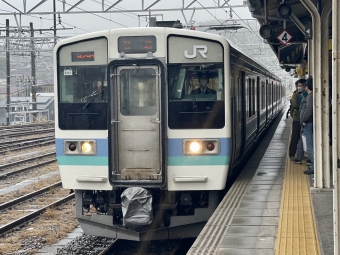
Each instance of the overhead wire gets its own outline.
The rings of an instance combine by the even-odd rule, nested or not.
[[[139,19],[138,18],[133,16],[134,15],[137,16],[138,16],[137,14],[130,12],[127,13],[129,14],[125,13],[120,13],[122,14],[135,19]],[[123,10],[127,10],[123,8],[118,6],[118,5],[115,6],[111,8],[115,9],[119,11]],[[96,0],[91,0],[91,1],[100,5],[102,5],[102,2],[100,2]],[[110,6],[114,3],[108,2],[110,1],[104,1],[110,4],[105,4],[104,2],[104,6]],[[132,15],[128,15],[131,14],[132,14]]]
[[[201,7],[205,10],[213,17],[215,18],[213,19],[215,19],[221,24],[223,23],[219,20],[207,9],[198,1],[196,1],[200,6],[201,4]]]
[[[226,13],[226,10],[223,8],[230,8],[230,12],[234,13],[239,19],[242,22],[246,25],[246,29],[247,29],[259,39],[262,41],[262,39],[259,35],[259,34],[253,31],[252,30],[251,26],[248,24],[242,19],[241,18],[227,2],[227,5],[229,6],[222,7],[222,11],[223,9]],[[249,48],[249,46],[247,45],[243,45],[247,47],[246,49],[242,49],[244,50],[248,50],[250,51],[254,50],[253,48]],[[237,40],[241,42],[241,46],[242,44],[242,43],[240,39],[236,36],[233,37],[237,39]],[[217,4],[215,0],[213,0],[215,4]],[[260,50],[264,50],[266,49],[262,49]]]
[[[41,16],[30,15],[32,14],[26,14],[27,16],[40,19],[48,20],[53,21],[54,19],[39,17]],[[76,27],[73,25],[69,24],[65,22],[62,22],[62,23],[67,25],[69,26]],[[79,29],[85,32],[90,32],[90,31],[77,27]],[[12,12],[10,11],[0,9],[0,11],[8,12]]]
[[[119,25],[124,27],[128,27],[120,23],[104,17],[94,13],[92,13],[83,9],[79,7],[74,7],[80,10],[85,12],[86,13],[90,14],[103,19]],[[72,6],[72,5],[62,1],[63,0],[59,0],[57,1],[62,2],[68,5]]]

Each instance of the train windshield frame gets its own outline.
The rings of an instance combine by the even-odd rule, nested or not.
[[[58,101],[58,125],[61,130],[107,130],[108,126],[107,113],[107,102],[108,98],[107,91],[107,69],[108,61],[107,40],[104,36],[80,41],[76,41],[62,46],[57,50],[57,79]]]
[[[224,67],[223,63],[193,63],[191,64],[169,64],[168,69],[168,125],[170,129],[222,129],[225,125],[225,113],[224,86]],[[203,90],[200,88],[205,88],[205,83],[207,88]],[[205,82],[200,80],[206,80]]]

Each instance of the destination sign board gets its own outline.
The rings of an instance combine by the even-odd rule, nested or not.
[[[94,51],[89,51],[87,52],[71,52],[71,61],[74,62],[90,61],[94,61],[94,57],[95,57]]]
[[[142,53],[152,52],[152,53],[156,52],[157,49],[156,44],[156,37],[154,36],[123,36],[118,38],[118,51],[119,53],[124,52],[125,54]]]

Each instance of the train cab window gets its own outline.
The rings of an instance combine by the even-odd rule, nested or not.
[[[107,88],[107,63],[108,65],[107,39],[102,37],[92,39],[74,42],[63,45],[57,49],[57,87],[58,109],[58,125],[61,130],[107,130],[108,126],[107,109],[108,92]]]
[[[106,90],[107,86],[106,77],[106,66],[72,66],[68,67],[59,67],[59,102],[82,102],[92,98],[96,102],[100,102],[107,101],[107,95]]]
[[[224,88],[223,84],[224,80],[223,73],[223,64],[212,64],[178,64],[170,65],[168,71],[169,85],[168,90],[169,94],[168,120],[169,128],[174,129],[218,129],[224,127],[225,119]]]

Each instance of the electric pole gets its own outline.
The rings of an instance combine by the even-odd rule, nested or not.
[[[54,45],[56,45],[57,41],[57,36],[56,21],[56,3],[55,1],[57,0],[53,0],[53,9],[54,15],[53,13],[54,21]]]
[[[7,82],[6,89],[6,95],[7,93],[6,100],[7,98],[6,107],[6,119],[7,125],[10,125],[10,95],[11,97],[10,90],[10,53],[9,48],[10,50],[9,41],[9,19],[6,19],[6,51],[6,84]]]
[[[31,67],[32,85],[31,89],[32,97],[32,109],[34,112],[37,108],[36,103],[36,74],[35,59],[34,40],[34,34],[33,23],[31,22],[30,21],[31,39],[31,50],[32,48],[31,55]],[[33,116],[35,116],[35,113],[33,113]],[[34,120],[33,121],[34,123]]]

